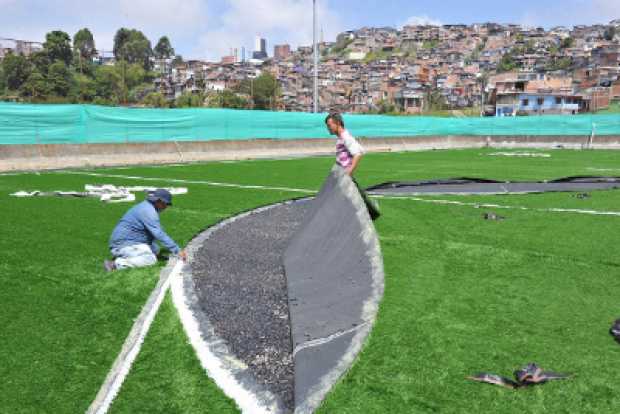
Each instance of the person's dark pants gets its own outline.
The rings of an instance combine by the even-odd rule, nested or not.
[[[351,177],[357,188],[365,204],[370,216],[373,221],[379,218],[381,214],[378,205],[375,201],[371,200],[364,190],[363,190],[355,179],[355,178]]]

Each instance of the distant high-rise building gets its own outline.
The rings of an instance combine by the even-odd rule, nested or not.
[[[255,41],[255,48],[252,57],[255,59],[266,59],[268,56],[266,51],[266,47],[267,45],[266,39],[259,37],[261,36],[256,36]]]
[[[246,51],[245,46],[242,46],[241,51],[241,62],[245,62],[246,60]]]
[[[286,44],[282,44],[284,45],[275,45],[274,48],[274,58],[277,60],[284,60],[288,58],[291,54],[291,50],[290,45]]]

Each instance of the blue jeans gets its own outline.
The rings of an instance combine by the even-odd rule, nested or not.
[[[154,252],[152,246],[145,244],[137,244],[118,248],[111,249],[111,252],[115,259],[114,261],[117,269],[133,268],[138,267],[144,267],[154,265],[157,261],[156,252]]]

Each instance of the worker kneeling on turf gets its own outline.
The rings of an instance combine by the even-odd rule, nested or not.
[[[159,214],[172,204],[172,195],[166,189],[158,189],[149,193],[146,200],[132,207],[121,219],[114,229],[110,238],[109,244],[114,260],[104,260],[104,266],[107,271],[136,267],[142,267],[154,265],[157,261],[157,256],[160,250],[158,241],[173,254],[185,259],[187,254],[165,233],[160,223]]]

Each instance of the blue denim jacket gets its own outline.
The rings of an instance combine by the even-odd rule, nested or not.
[[[159,214],[152,203],[146,200],[131,208],[121,219],[112,232],[109,243],[110,249],[120,248],[131,245],[140,244],[146,244],[157,247],[153,241],[158,240],[173,254],[177,254],[180,250],[179,246],[165,233],[160,223]],[[155,253],[158,250],[153,249]]]

